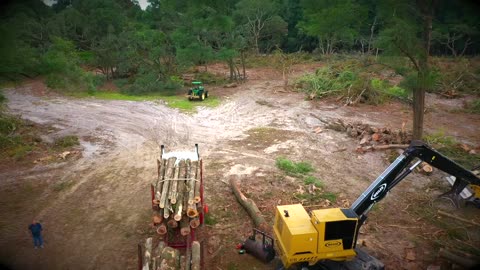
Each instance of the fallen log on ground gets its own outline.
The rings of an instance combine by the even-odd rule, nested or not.
[[[449,217],[457,220],[462,222],[463,223],[467,223],[471,225],[478,226],[480,227],[480,224],[475,222],[471,220],[465,219],[454,215],[441,210],[438,210],[437,213],[443,216]]]
[[[252,219],[256,228],[265,231],[269,228],[265,220],[257,206],[254,201],[246,197],[240,190],[239,185],[235,178],[231,178],[230,180],[230,184],[233,192],[238,201],[241,205],[247,212]]]
[[[468,258],[467,257],[458,255],[448,250],[441,248],[439,252],[439,255],[444,258],[453,263],[466,268],[467,269],[474,269],[472,268],[477,265],[475,261]]]

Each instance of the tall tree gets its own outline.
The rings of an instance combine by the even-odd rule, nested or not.
[[[421,139],[423,134],[423,127],[425,104],[425,92],[430,86],[430,74],[429,59],[432,33],[432,24],[434,17],[434,12],[437,0],[396,1],[386,0],[383,6],[387,12],[383,14],[384,18],[388,23],[385,29],[381,34],[381,38],[379,43],[387,52],[401,55],[408,58],[413,67],[416,72],[415,84],[413,88],[413,110],[414,114],[413,125],[413,139]]]
[[[365,7],[352,0],[340,0],[336,1],[322,0],[305,0],[301,2],[304,13],[304,17],[297,26],[307,34],[318,39],[320,51],[324,54],[330,54],[335,52],[338,48],[338,44],[351,45],[359,34],[360,27],[362,26],[367,16],[367,11]]]
[[[236,4],[236,9],[234,14],[240,24],[243,24],[249,33],[248,37],[249,37],[253,46],[254,50],[257,54],[260,53],[260,43],[261,39],[267,37],[268,29],[276,29],[275,33],[279,33],[278,29],[286,29],[287,25],[283,19],[278,14],[278,9],[272,0],[242,0]],[[270,38],[274,37],[270,31]]]

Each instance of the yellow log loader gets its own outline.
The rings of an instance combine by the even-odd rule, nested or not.
[[[356,248],[356,244],[359,230],[367,218],[367,214],[374,205],[386,196],[388,192],[408,175],[423,161],[455,177],[451,190],[441,195],[441,197],[448,198],[458,207],[461,199],[459,194],[470,185],[477,192],[480,185],[480,179],[470,171],[444,156],[420,141],[413,141],[405,151],[371,184],[349,208],[342,208],[320,209],[307,212],[301,204],[285,205],[277,206],[273,230],[280,258],[283,264],[282,269],[290,269],[290,267],[301,269],[343,269],[351,270],[358,269],[378,270],[384,268],[382,263],[364,252]],[[479,207],[480,195],[478,192],[466,200]]]

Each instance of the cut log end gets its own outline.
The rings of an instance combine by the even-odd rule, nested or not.
[[[177,228],[178,226],[178,222],[173,219],[169,219],[171,220],[168,220],[167,225],[169,228]]]
[[[161,224],[163,220],[163,216],[158,214],[159,213],[155,213],[152,217],[152,221],[154,225],[156,225]]]
[[[165,235],[167,232],[167,228],[165,224],[162,224],[158,226],[156,231],[158,231],[156,232],[160,235]]]
[[[200,226],[200,220],[197,218],[195,218],[191,220],[190,223],[190,227],[192,228],[196,228]]]
[[[187,216],[191,218],[197,217],[198,215],[198,211],[196,209],[190,208],[187,211]]]

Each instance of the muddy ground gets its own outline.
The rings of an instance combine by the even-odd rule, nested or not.
[[[323,193],[335,194],[336,202],[318,198],[303,203],[323,205],[314,207],[347,206],[389,165],[386,152],[354,153],[359,142],[341,133],[326,129],[320,119],[342,119],[347,122],[361,121],[379,127],[400,128],[404,122],[409,128],[412,117],[408,105],[395,102],[376,107],[364,105],[345,107],[332,101],[309,101],[300,93],[282,91],[281,77],[273,71],[261,68],[249,70],[249,80],[235,88],[212,87],[210,94],[222,98],[221,106],[214,108],[199,108],[195,114],[184,114],[159,102],[108,101],[93,99],[74,99],[38,91],[38,82],[5,90],[9,111],[33,122],[54,127],[43,139],[47,140],[67,134],[75,134],[80,138],[82,157],[59,162],[7,168],[0,171],[0,262],[14,269],[137,269],[137,243],[154,234],[150,226],[150,203],[149,186],[156,173],[156,159],[159,155],[159,145],[166,144],[167,150],[192,149],[197,142],[204,161],[205,194],[211,217],[200,233],[204,244],[206,269],[274,269],[274,264],[264,265],[248,255],[239,255],[234,246],[250,233],[252,224],[246,213],[239,206],[225,181],[232,177],[240,178],[242,191],[256,201],[268,222],[273,223],[274,205],[302,202],[297,195],[307,192],[301,178],[286,175],[275,167],[275,159],[281,155],[295,161],[309,161],[315,168],[313,175],[324,183]],[[440,171],[428,177],[414,173],[373,210],[366,225],[362,230],[359,241],[373,255],[384,261],[388,269],[425,269],[431,265],[441,265],[436,252],[441,245],[431,242],[444,234],[421,212],[423,208],[434,209],[438,207],[467,218],[478,218],[478,210],[469,208],[456,211],[451,205],[431,200],[447,187]],[[445,100],[429,93],[427,99],[426,130],[432,132],[440,129],[458,140],[479,147],[480,117],[455,111],[462,104],[462,100]],[[33,217],[40,219],[44,227],[45,249],[34,250],[27,227]],[[478,228],[466,227],[476,232],[468,245],[479,247]],[[307,69],[313,70],[317,65],[297,67],[297,73]],[[319,133],[312,132],[319,127],[324,130]]]

